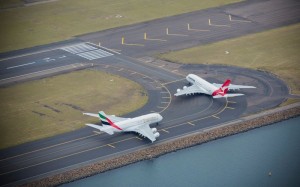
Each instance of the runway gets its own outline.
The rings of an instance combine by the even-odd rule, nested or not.
[[[22,51],[1,55],[0,72],[0,85],[4,86],[75,70],[89,68],[119,75],[137,82],[143,86],[147,91],[149,102],[142,108],[125,116],[131,117],[151,112],[159,112],[165,119],[156,127],[161,135],[158,140],[152,144],[147,140],[140,137],[133,133],[117,134],[112,136],[97,132],[93,129],[88,127],[75,131],[49,138],[21,145],[0,151],[0,185],[16,185],[50,175],[130,152],[166,141],[227,122],[235,120],[241,116],[250,114],[278,106],[288,97],[289,91],[285,83],[276,77],[265,72],[234,67],[206,65],[185,65],[173,64],[144,56],[158,51],[162,52],[200,44],[191,40],[179,39],[165,45],[156,44],[149,47],[143,48],[136,46],[115,45],[112,40],[116,39],[116,33],[123,34],[117,29],[79,37],[84,41],[75,40],[71,42],[56,44],[35,50]],[[184,77],[190,73],[194,73],[211,82],[222,83],[224,79],[230,77],[234,84],[244,84],[256,86],[258,89],[239,90],[247,96],[225,99],[213,99],[209,96],[201,95],[177,97],[173,96],[177,88],[181,88],[188,83]],[[217,33],[201,36],[207,41],[221,40],[230,37],[234,37],[263,29],[252,19],[242,19],[251,21],[251,23],[245,22],[246,27],[233,35],[228,28],[223,28]],[[223,12],[229,8],[236,11],[240,8],[248,7],[257,1],[248,1],[240,4],[202,11],[180,16],[186,19],[193,20],[198,13],[201,18],[204,14],[213,19],[216,12]],[[158,24],[165,25],[168,20],[177,24],[180,20],[177,16],[146,23],[147,25]],[[97,46],[95,41],[85,42],[91,38],[99,38],[110,41],[111,45]],[[131,31],[141,32],[135,28],[145,29],[150,28],[144,24],[132,26]],[[295,17],[287,17],[289,24],[295,21]],[[119,46],[123,47],[119,52],[110,48],[115,48]],[[223,33],[222,38],[216,35]],[[281,20],[278,25],[283,25]],[[220,24],[224,22],[214,22]]]

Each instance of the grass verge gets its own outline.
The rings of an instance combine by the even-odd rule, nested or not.
[[[34,81],[24,83],[5,88],[0,88],[0,95],[1,101],[0,112],[0,149],[39,139],[78,129],[84,126],[88,122],[97,122],[97,119],[81,115],[83,111],[92,112],[96,113],[100,110],[104,110],[106,113],[120,115],[133,111],[141,107],[146,103],[148,99],[146,91],[138,84],[130,80],[106,73],[92,70],[82,70],[74,72]]]
[[[120,0],[104,0],[100,1],[96,0],[88,0],[84,1],[78,0],[60,0],[58,1],[52,1],[48,3],[38,4],[30,6],[23,6],[14,8],[4,9],[0,10],[0,52],[2,52],[30,47],[68,39],[73,36],[88,33],[131,24],[155,19],[184,13],[207,8],[221,6],[227,4],[242,1],[240,0],[187,0],[183,2],[180,0],[127,0],[128,1]],[[4,0],[0,5],[5,8],[21,2],[18,0],[11,1]]]
[[[159,58],[179,63],[196,64],[220,64],[237,66],[255,69],[265,70],[273,73],[281,77],[290,87],[293,94],[300,94],[300,85],[299,81],[300,77],[300,68],[299,63],[300,55],[299,51],[300,47],[300,24],[297,24],[289,26],[264,32],[227,40],[203,46],[200,46],[179,51],[159,55]]]

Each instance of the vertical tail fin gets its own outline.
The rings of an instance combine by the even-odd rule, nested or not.
[[[101,121],[103,125],[108,125],[113,127],[119,130],[123,130],[122,129],[112,122],[108,117],[103,111],[101,111],[98,113]]]
[[[224,95],[228,92],[228,88],[230,84],[230,82],[231,82],[228,78],[223,84],[220,89],[223,91]]]
[[[215,90],[212,94],[213,97],[216,98],[221,97],[225,95],[226,95],[226,94],[228,90],[229,85],[231,81],[228,79],[227,79],[219,89]]]

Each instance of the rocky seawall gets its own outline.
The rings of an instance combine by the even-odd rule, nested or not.
[[[295,104],[278,108],[261,113],[241,118],[237,120],[211,128],[207,129],[182,137],[158,144],[154,145],[150,147],[120,156],[111,159],[105,160],[86,166],[61,173],[22,185],[23,186],[53,186],[69,182],[90,176],[103,172],[148,159],[152,159],[161,155],[178,150],[197,145],[213,140],[232,135],[250,130],[256,128],[268,125],[287,119],[298,116],[300,115],[300,102]]]

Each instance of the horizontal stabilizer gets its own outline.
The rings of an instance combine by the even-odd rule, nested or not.
[[[245,94],[225,94],[224,96],[220,95],[216,95],[212,97],[215,98],[219,98],[228,97],[232,97],[241,96]]]
[[[86,125],[100,130],[101,131],[106,132],[106,133],[111,135],[114,134],[114,133],[110,127],[109,126],[107,127],[99,125],[91,124],[86,124]]]

